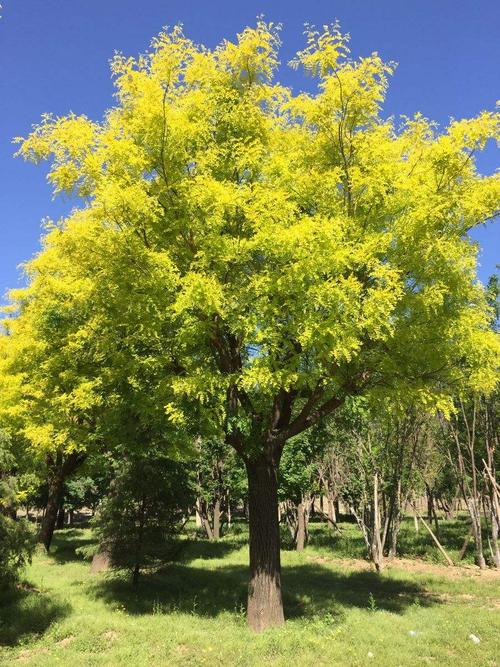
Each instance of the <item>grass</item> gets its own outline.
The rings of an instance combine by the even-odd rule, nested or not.
[[[122,574],[90,575],[89,564],[74,550],[92,542],[89,529],[58,530],[52,554],[39,553],[26,573],[26,584],[1,601],[0,612],[0,665],[21,664],[50,667],[54,665],[128,667],[142,666],[237,665],[349,665],[496,665],[500,649],[500,579],[492,571],[481,573],[475,568],[452,569],[421,561],[416,567],[409,561],[397,561],[379,575],[370,570],[365,561],[356,559],[362,552],[355,526],[344,523],[342,537],[331,537],[323,527],[313,524],[311,544],[302,554],[283,550],[283,579],[285,611],[288,621],[284,628],[256,635],[246,629],[244,609],[246,594],[247,554],[246,533],[228,535],[217,544],[189,535],[178,562],[144,575],[136,592]],[[430,550],[423,535],[413,536],[408,523],[405,553],[429,558]],[[468,638],[471,633],[481,638],[477,645]],[[460,525],[455,532],[464,536]]]

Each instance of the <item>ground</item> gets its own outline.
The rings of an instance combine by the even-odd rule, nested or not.
[[[236,530],[215,544],[190,534],[176,563],[144,575],[138,589],[134,591],[124,573],[91,575],[89,563],[77,550],[93,540],[89,529],[68,529],[56,532],[54,548],[49,556],[39,552],[24,577],[24,583],[4,599],[0,608],[0,665],[52,666],[56,665],[120,667],[208,665],[268,666],[377,665],[390,666],[434,665],[489,666],[500,665],[500,577],[497,571],[480,572],[467,558],[466,567],[454,568],[442,565],[429,540],[423,534],[412,534],[412,525],[408,521],[402,539],[404,558],[394,560],[379,576],[362,557],[363,546],[355,527],[344,523],[342,536],[332,537],[322,525],[313,526],[311,544],[302,554],[283,550],[283,586],[287,622],[284,628],[256,635],[247,630],[244,611],[248,554],[244,529]],[[455,558],[465,527],[461,523],[442,528],[451,556]]]

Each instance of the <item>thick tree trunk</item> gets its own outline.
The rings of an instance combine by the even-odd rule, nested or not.
[[[278,517],[277,476],[277,466],[265,460],[247,463],[249,516],[250,568],[250,576],[248,598],[248,622],[250,629],[259,632],[268,628],[282,625],[284,621],[281,586],[280,541]]]
[[[41,526],[40,535],[40,541],[44,546],[47,552],[49,551],[56,523],[63,486],[63,477],[59,469],[50,474],[48,482],[48,498]]]

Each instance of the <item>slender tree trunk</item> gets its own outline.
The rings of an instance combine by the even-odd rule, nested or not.
[[[335,514],[335,521],[336,523],[339,519],[340,515],[340,502],[337,496],[336,498],[333,502],[333,506]]]
[[[497,505],[496,509],[492,507],[491,524],[491,534],[492,554],[493,562],[496,568],[500,568],[500,549],[499,542],[500,522],[499,509]]]
[[[476,549],[476,564],[482,569],[486,569],[486,562],[484,556],[482,534],[480,508],[476,498],[471,497],[466,500],[470,515],[472,528]]]
[[[298,504],[297,511],[298,516],[297,523],[296,548],[297,551],[303,551],[305,546],[306,540],[306,506],[303,500]]]
[[[383,548],[381,538],[380,517],[379,502],[378,479],[378,471],[374,475],[373,504],[373,519],[372,524],[373,528],[372,537],[371,556],[377,571],[380,572],[383,568]]]
[[[328,522],[335,532],[338,518],[338,501],[335,497],[333,492],[327,487],[327,494],[326,498],[327,502],[327,510]]]
[[[39,541],[44,545],[47,552],[49,551],[57,518],[58,511],[61,501],[64,481],[69,476],[85,461],[86,454],[81,452],[73,452],[65,456],[59,449],[55,454],[47,456],[48,474],[48,498],[47,503],[44,509],[39,537]]]
[[[435,513],[434,506],[434,497],[433,493],[428,485],[426,483],[427,503],[427,519],[429,524],[432,524]]]
[[[48,482],[48,498],[41,526],[40,535],[39,539],[44,546],[47,552],[49,551],[56,523],[59,505],[63,487],[63,477],[60,470],[51,471]]]
[[[142,561],[143,550],[144,532],[146,508],[146,498],[144,494],[143,495],[139,513],[139,523],[136,541],[134,559],[134,566],[132,576],[132,583],[134,587],[137,586],[139,578]]]
[[[208,538],[211,542],[214,539],[212,527],[208,518],[205,513],[203,516],[203,524]]]
[[[221,505],[219,496],[217,497],[214,504],[213,517],[213,540],[220,540],[221,530],[221,512],[220,505]]]
[[[197,498],[196,502],[195,513],[195,517],[196,527],[198,528],[202,527],[203,523],[201,513],[201,502],[200,498]]]
[[[64,529],[65,511],[63,507],[59,507],[57,516],[56,529]]]
[[[281,586],[280,541],[278,517],[277,476],[277,465],[262,459],[246,464],[248,480],[250,563],[250,576],[248,598],[248,622],[250,629],[259,632],[268,628],[282,625],[284,621]]]
[[[460,561],[464,559],[467,548],[473,535],[473,531],[471,526],[468,533],[465,538],[460,551],[459,554],[458,560]]]

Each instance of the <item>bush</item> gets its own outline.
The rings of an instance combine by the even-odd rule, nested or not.
[[[31,558],[35,545],[35,537],[28,522],[16,519],[17,501],[17,490],[16,479],[14,475],[14,458],[10,450],[10,441],[5,433],[0,430],[0,588],[4,588],[17,579],[19,572]]]
[[[31,559],[35,545],[35,537],[31,527],[26,520],[15,520],[9,517],[0,514],[0,588],[4,588],[13,583],[18,577],[19,572]]]

